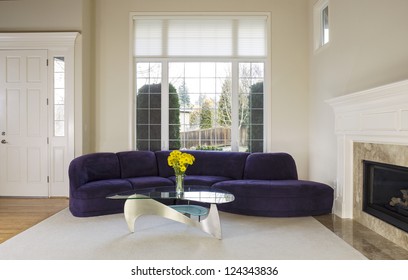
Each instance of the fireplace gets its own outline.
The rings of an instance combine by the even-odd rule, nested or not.
[[[334,180],[335,184],[336,194],[333,212],[342,218],[351,218],[395,243],[408,250],[408,232],[405,225],[404,230],[392,225],[390,221],[385,222],[382,217],[378,219],[375,214],[388,211],[387,215],[401,228],[406,222],[406,217],[397,212],[386,208],[387,200],[383,200],[380,205],[374,200],[370,203],[370,196],[364,201],[366,210],[363,211],[363,175],[364,171],[363,160],[378,162],[408,167],[408,80],[402,81],[336,97],[326,102],[333,107],[335,115],[334,122],[337,139],[337,176]],[[398,187],[394,194],[387,195],[388,199],[402,196]],[[368,215],[367,211],[372,211],[377,213]],[[377,199],[377,194],[371,197]],[[378,215],[386,216],[382,213]]]
[[[371,161],[363,160],[363,211],[384,221],[408,233],[408,167]]]

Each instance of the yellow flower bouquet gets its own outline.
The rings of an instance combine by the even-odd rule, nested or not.
[[[176,176],[176,193],[179,194],[183,192],[184,190],[183,182],[184,176],[188,166],[193,164],[195,160],[194,156],[190,154],[186,153],[184,153],[178,150],[173,150],[168,157],[168,165],[173,168]]]

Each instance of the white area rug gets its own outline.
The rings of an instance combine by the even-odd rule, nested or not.
[[[213,260],[217,259],[242,260],[343,260],[366,259],[364,256],[311,217],[293,218],[275,218],[244,216],[220,212],[223,235],[223,240],[218,240],[195,228],[163,218],[154,216],[144,216],[136,220],[136,232],[130,234],[122,214],[85,218],[73,217],[67,208],[60,212],[0,245],[0,259],[11,260],[23,259],[62,260],[110,260],[117,259],[121,260],[132,259],[151,260],[156,259],[165,260],[172,259]]]

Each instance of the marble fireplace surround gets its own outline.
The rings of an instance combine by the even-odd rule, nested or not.
[[[362,211],[362,197],[363,167],[362,160],[368,160],[404,166],[408,166],[408,80],[399,82],[330,99],[326,102],[333,107],[335,115],[335,132],[337,136],[337,184],[333,213],[340,217],[353,219],[408,250],[408,233]]]

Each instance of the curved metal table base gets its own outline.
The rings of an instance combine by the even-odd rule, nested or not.
[[[153,199],[127,199],[124,206],[124,214],[128,227],[131,232],[135,232],[135,222],[137,218],[143,215],[157,215],[198,228],[216,238],[221,239],[222,237],[219,215],[216,204],[211,204],[207,217],[198,221],[194,220],[175,210]]]

